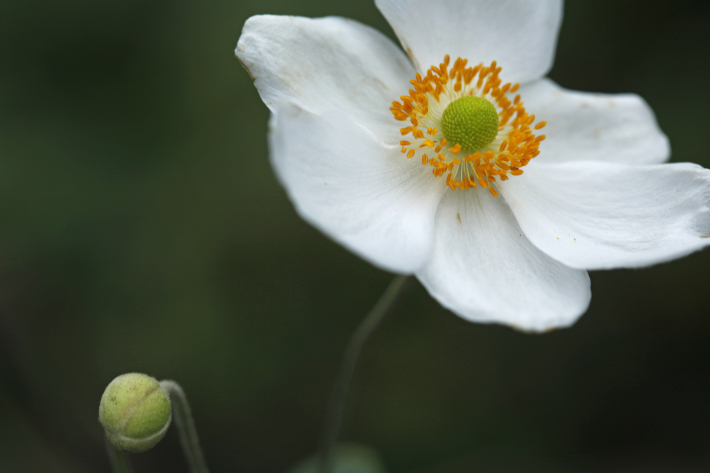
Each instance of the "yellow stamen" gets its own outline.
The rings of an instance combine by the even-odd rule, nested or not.
[[[536,116],[527,113],[521,97],[517,92],[520,84],[503,83],[499,76],[502,69],[494,60],[488,67],[481,64],[469,67],[466,59],[458,58],[452,62],[448,54],[439,65],[431,67],[424,75],[417,73],[408,94],[400,97],[400,101],[393,101],[390,110],[397,121],[408,122],[407,126],[399,130],[402,136],[411,135],[408,140],[400,141],[401,151],[409,158],[419,155],[423,165],[431,165],[433,176],[446,178],[446,185],[453,190],[480,187],[487,188],[494,197],[499,195],[495,187],[499,181],[508,180],[510,176],[518,176],[524,174],[522,168],[540,153],[539,147],[546,135],[535,136],[535,131],[546,127],[545,120],[535,124]],[[448,105],[464,96],[480,97],[493,104],[498,115],[499,122],[497,135],[493,141],[474,152],[462,149],[462,145],[458,143],[449,144],[441,131],[441,118]],[[425,151],[433,150],[434,156],[430,157]],[[456,155],[465,155],[462,159]]]

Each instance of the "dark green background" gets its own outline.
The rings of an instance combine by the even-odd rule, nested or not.
[[[191,2],[182,0],[3,0],[0,9],[0,472],[108,472],[96,410],[103,388],[118,374],[136,370],[180,382],[189,396],[212,472],[282,472],[314,450],[326,403],[345,342],[392,277],[352,255],[299,219],[268,166],[266,136],[268,112],[233,52],[244,21],[253,14],[340,15],[356,19],[394,35],[371,1],[280,0]],[[589,311],[573,328],[541,336],[524,335],[505,327],[471,324],[440,308],[417,282],[367,347],[359,369],[344,438],[377,447],[391,472],[690,472],[710,469],[710,293],[707,276],[710,251],[646,270],[592,273],[593,299]],[[566,88],[613,93],[637,92],[648,100],[673,145],[673,161],[693,161],[709,167],[710,1],[569,0],[552,77]],[[187,471],[173,430],[153,451],[134,457],[138,472]]]

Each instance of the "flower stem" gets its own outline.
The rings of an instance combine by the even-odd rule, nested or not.
[[[161,387],[167,391],[171,400],[173,415],[179,434],[184,453],[190,468],[190,473],[209,473],[201,448],[199,444],[199,440],[189,405],[184,392],[178,384],[170,380],[164,380],[160,382]]]
[[[105,441],[108,455],[109,459],[112,469],[113,473],[133,473],[133,469],[126,454],[118,450],[108,439],[108,437],[105,437]]]
[[[319,445],[317,457],[317,473],[331,473],[333,464],[333,448],[337,440],[342,422],[348,392],[351,381],[362,347],[386,315],[407,281],[409,277],[400,275],[393,280],[379,300],[356,330],[349,342],[341,364],[340,370],[329,403]]]

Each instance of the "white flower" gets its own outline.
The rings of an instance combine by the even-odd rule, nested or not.
[[[470,321],[504,323],[535,332],[571,324],[587,309],[591,295],[587,270],[646,266],[685,255],[710,244],[710,172],[694,164],[661,164],[669,157],[669,145],[647,104],[639,96],[590,94],[565,90],[543,76],[551,66],[562,13],[562,0],[375,0],[378,7],[391,24],[410,58],[378,31],[348,19],[259,16],[248,19],[235,52],[252,76],[263,100],[272,112],[270,142],[272,165],[301,216],[340,243],[377,266],[398,273],[413,273],[442,305]],[[483,97],[488,105],[476,100],[458,101],[463,96]],[[540,142],[542,120],[547,140]],[[441,118],[451,103],[451,116]],[[443,71],[445,56],[452,59]]]

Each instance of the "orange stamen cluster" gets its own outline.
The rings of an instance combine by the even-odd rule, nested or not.
[[[407,96],[401,96],[401,102],[395,100],[390,108],[396,120],[409,121],[411,125],[400,129],[401,135],[412,135],[409,141],[401,141],[401,152],[409,158],[419,155],[423,165],[431,165],[435,176],[440,177],[447,173],[446,183],[452,190],[478,187],[488,188],[493,196],[499,195],[494,186],[498,179],[502,181],[509,179],[508,174],[515,176],[523,174],[522,168],[540,153],[538,144],[545,139],[544,135],[536,136],[533,132],[544,127],[547,122],[540,122],[533,126],[536,117],[527,113],[519,94],[511,98],[507,97],[518,91],[519,84],[503,83],[499,77],[501,69],[494,60],[488,68],[480,64],[474,67],[467,67],[467,60],[458,58],[449,70],[450,57],[447,55],[439,67],[432,66],[423,78],[418,72],[415,80],[410,81],[413,87]],[[460,156],[462,151],[460,143],[448,143],[441,131],[441,117],[448,104],[465,95],[483,97],[496,107],[499,119],[498,135],[489,145],[473,153]]]

